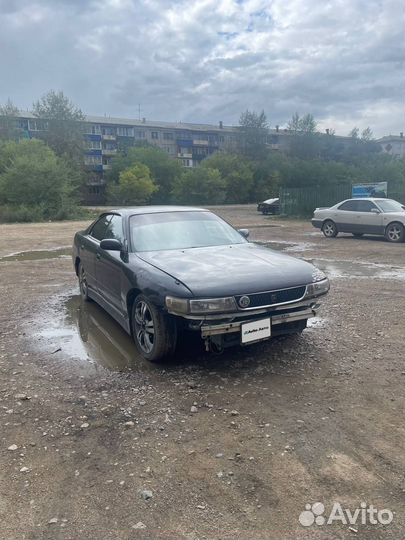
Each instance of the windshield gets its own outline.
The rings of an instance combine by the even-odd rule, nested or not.
[[[130,234],[133,251],[153,251],[183,249],[245,243],[246,241],[240,234],[224,221],[210,212],[187,211],[179,212],[154,213],[131,216],[130,221]]]
[[[376,201],[381,209],[385,212],[403,212],[404,208],[401,204],[396,201],[387,199],[382,199]]]

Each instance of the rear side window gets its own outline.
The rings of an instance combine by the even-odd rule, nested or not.
[[[346,201],[338,207],[339,210],[350,211],[356,211],[358,207],[357,205],[358,201],[354,200],[350,200]]]
[[[115,239],[120,240],[122,244],[124,240],[123,233],[122,221],[122,217],[118,215],[112,215],[111,219],[109,223],[108,228],[104,237],[104,238],[111,239]]]
[[[112,216],[111,214],[107,214],[100,217],[100,218],[94,225],[91,230],[90,235],[95,239],[100,241],[106,237],[107,230]]]
[[[377,209],[376,205],[371,201],[364,200],[360,200],[356,203],[358,203],[358,206],[357,211],[364,212],[371,212],[372,209]]]

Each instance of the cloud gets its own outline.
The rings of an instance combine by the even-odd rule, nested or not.
[[[284,125],[295,111],[314,114],[322,128],[334,128],[343,135],[355,125],[362,127],[369,125],[377,135],[403,130],[404,102],[404,14],[401,0],[333,0],[322,2],[271,0],[52,0],[22,1],[0,0],[0,72],[2,76],[0,103],[9,97],[21,108],[30,108],[33,101],[49,89],[61,89],[88,114],[108,114],[112,116],[137,117],[140,102],[143,115],[150,119],[237,123],[241,111],[246,109],[265,110],[272,125]]]

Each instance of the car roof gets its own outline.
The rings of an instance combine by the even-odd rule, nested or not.
[[[127,207],[111,209],[106,210],[102,213],[116,213],[120,214],[124,216],[142,214],[165,213],[173,212],[194,211],[209,211],[209,210],[202,208],[184,206],[160,205],[153,206],[147,206]]]
[[[354,200],[358,200],[377,201],[384,201],[388,200],[396,202],[398,201],[394,201],[394,199],[379,197],[380,198],[372,197],[351,197],[353,198],[346,199],[343,201],[340,202],[344,202]],[[341,203],[336,203],[339,204]]]

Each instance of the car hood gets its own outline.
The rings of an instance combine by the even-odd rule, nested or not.
[[[292,287],[308,284],[313,281],[313,275],[316,270],[311,264],[276,251],[250,243],[243,244],[198,248],[136,253],[138,257],[182,282],[196,297],[224,296],[240,294],[246,294]]]

